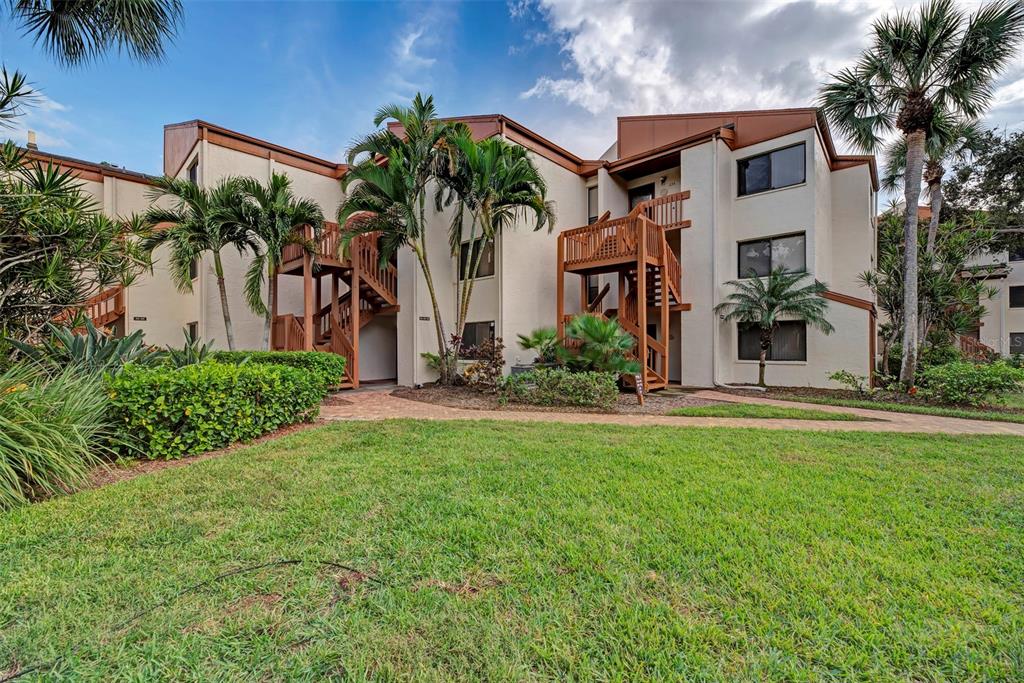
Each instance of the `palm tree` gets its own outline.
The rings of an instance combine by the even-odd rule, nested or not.
[[[315,253],[315,242],[321,235],[324,219],[321,209],[313,200],[295,197],[291,189],[291,180],[285,175],[274,172],[266,186],[254,178],[244,178],[238,181],[247,200],[236,220],[263,244],[257,251],[245,275],[245,294],[247,302],[253,312],[264,317],[264,348],[269,350],[273,311],[263,300],[263,280],[265,276],[268,283],[268,301],[272,302],[275,296],[276,274],[281,264],[282,250],[286,245],[299,244],[310,254]],[[307,226],[312,229],[312,239],[305,236],[301,229]],[[313,330],[306,330],[306,334],[312,334]]]
[[[513,228],[519,219],[532,216],[532,229],[536,231],[546,226],[550,232],[554,226],[554,208],[546,197],[547,189],[546,182],[524,148],[496,137],[475,141],[469,131],[451,139],[451,151],[456,154],[453,164],[441,164],[439,170],[441,185],[436,197],[436,207],[439,211],[457,198],[460,206],[453,217],[449,232],[449,241],[453,258],[460,258],[465,212],[469,212],[471,221],[465,278],[460,281],[459,303],[454,334],[461,339],[466,322],[473,290],[484,248],[474,248],[477,241],[476,229],[479,225],[482,243],[494,243],[506,228]]]
[[[878,149],[885,135],[897,129],[905,140],[904,225],[905,250],[903,352],[900,378],[908,387],[914,383],[918,342],[917,302],[917,212],[928,133],[932,128],[938,111],[958,120],[979,119],[992,97],[992,81],[1015,54],[1024,33],[1024,4],[1018,0],[1000,0],[982,6],[970,17],[948,0],[928,0],[917,13],[901,12],[883,17],[874,23],[872,44],[855,66],[832,75],[832,82],[822,88],[819,102],[827,118],[856,144],[869,152]]]
[[[155,181],[150,194],[154,204],[145,214],[145,221],[150,226],[166,225],[165,229],[155,229],[143,241],[143,248],[150,254],[159,247],[166,244],[170,247],[169,268],[172,280],[179,292],[192,292],[192,265],[206,253],[211,253],[219,291],[227,341],[230,350],[235,350],[233,327],[230,313],[221,251],[228,246],[234,246],[240,255],[258,252],[258,245],[247,229],[236,219],[245,200],[239,179],[231,178],[222,180],[209,190],[188,180],[165,177]],[[166,196],[174,200],[171,208],[160,208],[155,203]]]
[[[940,111],[936,113],[926,139],[926,155],[922,174],[927,188],[931,213],[926,242],[926,253],[931,254],[935,252],[935,245],[943,202],[942,188],[945,171],[945,164],[963,161],[975,151],[984,132],[978,121],[959,121]],[[881,183],[882,189],[889,191],[895,190],[902,186],[906,165],[906,138],[898,138],[885,148],[886,165]]]
[[[642,365],[636,360],[629,357],[637,342],[632,335],[621,327],[616,319],[592,314],[576,315],[566,326],[565,333],[567,340],[578,342],[578,349],[573,352],[560,345],[558,352],[570,367],[581,370],[633,375],[642,371]]]
[[[356,142],[348,152],[349,169],[342,180],[342,189],[348,193],[337,213],[338,223],[343,226],[342,249],[346,249],[357,234],[380,233],[380,255],[382,262],[389,261],[402,246],[410,248],[421,268],[431,301],[440,360],[440,380],[443,385],[450,382],[451,347],[446,336],[426,248],[426,199],[429,183],[436,179],[439,165],[452,163],[449,140],[467,131],[463,124],[442,121],[437,118],[433,98],[417,94],[410,107],[388,105],[379,109],[374,119],[375,127],[391,119],[402,126],[401,138],[386,128],[375,132]]]
[[[715,313],[724,314],[724,319],[759,328],[759,341],[760,345],[758,386],[764,387],[767,354],[780,321],[785,318],[801,319],[811,326],[816,327],[827,335],[835,330],[825,317],[829,303],[822,296],[827,290],[827,285],[816,280],[811,284],[800,284],[809,274],[800,272],[789,272],[779,268],[772,271],[767,278],[754,277],[729,282],[736,290],[715,307]]]
[[[73,3],[54,0],[12,0],[8,3],[14,19],[18,21],[26,34],[32,36],[61,66],[77,66],[94,60],[113,49],[126,52],[133,59],[144,62],[158,62],[164,55],[164,43],[175,37],[183,15],[182,3],[178,0],[77,0]]]

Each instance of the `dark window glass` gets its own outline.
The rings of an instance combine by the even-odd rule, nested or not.
[[[1010,349],[1009,347],[1010,354],[1016,355],[1019,354],[1024,355],[1024,332],[1012,333],[1009,335]]]
[[[198,183],[198,158],[191,163],[188,169],[188,179],[193,183]]]
[[[1011,249],[1009,253],[1009,261],[1024,261],[1024,244]]]
[[[806,244],[805,233],[796,234],[738,243],[738,278],[767,277],[773,269],[782,268],[789,272],[806,272]]]
[[[778,361],[806,361],[806,323],[802,321],[785,321],[779,323],[767,354],[767,360]],[[738,360],[759,360],[760,348],[760,331],[758,327],[740,324],[738,328]]]
[[[196,279],[198,275],[199,265],[198,259],[192,259],[189,265],[189,275],[190,279]]]
[[[639,203],[650,200],[654,198],[655,190],[654,183],[630,189],[628,193],[630,211]]]
[[[742,196],[803,183],[806,178],[805,144],[801,143],[796,145],[738,161],[738,195]]]
[[[596,185],[592,187],[588,188],[588,225],[596,222],[599,216],[598,209],[598,189]]]
[[[1009,289],[1009,307],[1014,308],[1020,308],[1024,307],[1024,286],[1011,286]]]
[[[600,281],[598,275],[586,275],[587,300],[589,306],[591,304],[596,300],[600,290]]]
[[[495,268],[494,245],[492,241],[481,238],[474,241],[472,253],[474,261],[480,249],[483,249],[480,259],[476,277],[489,277],[495,275]],[[472,263],[469,259],[470,252],[468,240],[460,245],[460,261],[459,274],[460,280],[466,280]]]
[[[198,322],[191,322],[187,324],[187,329],[190,339],[194,341],[198,339]]]
[[[476,347],[485,341],[494,339],[494,321],[485,321],[483,322],[472,322],[466,323],[462,339],[462,349],[467,350],[472,347]]]

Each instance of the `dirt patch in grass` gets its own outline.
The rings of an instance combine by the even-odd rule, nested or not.
[[[299,423],[286,426],[247,442],[239,442],[224,448],[189,457],[172,460],[132,460],[121,463],[116,463],[96,468],[91,474],[89,488],[96,488],[136,478],[136,477],[167,469],[189,465],[201,461],[223,456],[240,448],[251,446],[292,434],[325,423],[321,420],[310,423]]]
[[[403,387],[393,390],[392,395],[400,398],[460,409],[490,411],[497,410],[535,412],[588,413],[654,415],[664,415],[676,408],[716,405],[725,405],[721,402],[699,398],[690,393],[676,389],[653,392],[647,395],[643,406],[639,405],[636,394],[621,392],[611,411],[595,408],[571,406],[539,406],[515,403],[501,405],[496,395],[484,393],[468,387],[444,387],[432,384],[418,389]]]
[[[448,593],[464,597],[475,597],[485,590],[503,585],[504,581],[495,576],[485,574],[468,577],[460,583],[453,583],[435,579],[426,579],[415,584],[415,591],[427,588],[436,588]]]

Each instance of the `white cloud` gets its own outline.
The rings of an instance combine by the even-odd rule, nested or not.
[[[23,108],[24,114],[13,121],[9,127],[0,131],[0,136],[22,145],[26,144],[29,131],[36,131],[37,143],[42,150],[58,150],[71,147],[71,143],[67,138],[79,131],[78,126],[66,115],[72,110],[68,106],[54,100],[38,92],[32,104]]]
[[[407,26],[403,35],[399,36],[394,49],[394,57],[399,64],[408,66],[417,69],[430,67],[435,63],[436,59],[422,56],[416,53],[416,44],[423,36],[425,28],[421,27],[417,28],[411,26]]]

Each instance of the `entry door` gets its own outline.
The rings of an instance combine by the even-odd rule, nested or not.
[[[653,183],[646,185],[640,186],[630,189],[628,193],[630,211],[639,203],[653,199],[655,192],[655,186]]]

